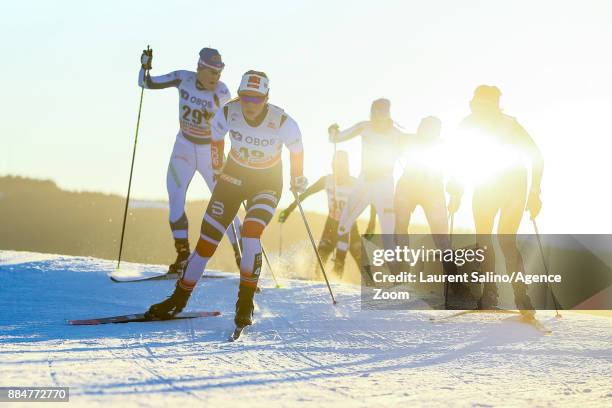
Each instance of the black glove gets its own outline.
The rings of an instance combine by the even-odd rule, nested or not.
[[[308,181],[306,177],[302,176],[296,176],[291,178],[290,186],[290,190],[295,193],[300,194],[304,193],[308,185]]]
[[[143,52],[141,56],[141,65],[143,69],[147,70],[151,70],[152,68],[153,50],[149,48],[145,49],[147,50],[143,50]]]
[[[526,211],[530,211],[530,220],[534,220],[541,210],[542,204],[539,191],[533,191],[529,194],[526,206]]]
[[[284,223],[286,220],[289,214],[287,210],[284,210],[279,213],[278,220],[279,223]]]
[[[152,305],[145,314],[145,318],[149,320],[167,320],[172,319],[175,315],[179,313],[184,309],[191,294],[191,291],[185,290],[179,286],[179,280],[173,293],[169,298],[159,303]]]

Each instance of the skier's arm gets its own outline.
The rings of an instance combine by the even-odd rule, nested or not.
[[[361,134],[364,130],[368,123],[367,121],[363,121],[365,122],[360,122],[347,129],[343,131],[336,131],[334,135],[330,130],[330,142],[335,143],[346,141],[351,139]]]
[[[324,189],[325,187],[325,176],[323,176],[313,184],[306,189],[300,196],[300,202],[304,200],[308,197]],[[297,205],[297,201],[293,201],[283,212],[285,213],[285,218],[289,216],[292,211],[294,210]]]
[[[228,131],[227,117],[228,107],[226,106],[221,109],[218,109],[212,120],[211,129],[211,162],[213,170],[216,173],[221,172],[224,163],[224,138]]]
[[[218,97],[219,101],[219,106],[222,107],[228,102],[231,100],[231,93],[227,87],[223,82],[219,82],[219,85],[217,90],[215,94]]]
[[[365,233],[367,235],[373,234],[375,229],[376,221],[376,210],[374,206],[375,205],[370,205],[370,216],[368,224]]]
[[[281,125],[279,130],[281,139],[290,152],[290,171],[292,186],[293,187],[295,182],[300,178],[303,177],[303,167],[304,153],[301,133],[298,124],[291,117],[284,115],[281,121]]]
[[[514,126],[516,134],[519,135],[520,145],[521,148],[531,161],[532,167],[531,193],[535,193],[539,194],[544,167],[544,161],[542,153],[531,137],[523,127],[515,120]]]
[[[173,87],[178,87],[183,79],[185,74],[188,71],[174,71],[170,73],[163,75],[154,77],[150,76],[149,71],[145,71],[142,67],[139,72],[138,85],[142,87],[143,85],[147,89],[163,89]]]

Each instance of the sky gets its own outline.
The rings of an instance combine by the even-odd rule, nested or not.
[[[502,91],[501,107],[523,125],[544,153],[545,169],[542,187],[543,210],[538,219],[543,232],[604,233],[612,231],[612,219],[608,213],[612,194],[609,189],[612,88],[610,41],[612,34],[612,4],[608,1],[368,1],[260,1],[195,2],[117,1],[98,2],[44,1],[3,2],[0,8],[1,89],[0,108],[0,173],[51,179],[64,189],[126,194],[140,90],[137,85],[140,52],[149,44],[154,50],[153,75],[180,69],[195,69],[199,50],[206,45],[220,49],[226,66],[222,78],[234,94],[242,73],[249,69],[265,70],[271,79],[271,102],[284,108],[300,125],[305,145],[306,175],[312,183],[330,169],[332,147],[327,140],[327,126],[337,121],[343,128],[368,118],[371,101],[382,96],[391,99],[393,118],[408,131],[414,131],[421,117],[435,115],[442,119],[444,138],[451,138],[462,118],[468,114],[468,103],[477,84],[496,84]],[[166,169],[178,127],[176,90],[145,91],[132,193],[138,199],[166,199]],[[359,141],[338,145],[350,153],[352,174],[359,174]],[[191,184],[188,199],[200,199],[211,195],[199,178]],[[467,200],[458,215],[457,225],[471,226],[471,211]],[[305,208],[324,212],[326,203],[322,194],[307,201]],[[476,153],[460,160],[479,160]],[[289,193],[283,193],[283,205],[289,201]],[[521,229],[529,233],[527,222]]]

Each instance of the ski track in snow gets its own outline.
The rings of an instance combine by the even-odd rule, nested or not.
[[[235,344],[226,341],[233,328],[233,310],[238,284],[238,276],[200,281],[187,310],[221,310],[222,316],[178,321],[87,326],[67,326],[66,320],[139,312],[170,294],[174,284],[171,280],[116,284],[106,276],[114,267],[114,262],[96,259],[0,250],[0,386],[69,386],[72,405],[103,406],[114,403],[123,406],[153,406],[186,404],[200,406],[264,407],[293,405],[358,407],[411,405],[430,406],[612,406],[612,322],[609,318],[566,312],[561,320],[546,312],[537,313],[543,323],[554,331],[548,336],[505,315],[467,315],[434,324],[428,318],[446,313],[423,311],[361,311],[358,287],[333,284],[339,305],[332,306],[324,283],[288,280],[277,290],[268,279],[262,279],[264,291],[256,296],[256,324]],[[164,267],[132,264],[131,269],[160,270]]]

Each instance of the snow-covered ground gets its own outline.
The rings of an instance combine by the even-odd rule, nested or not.
[[[109,404],[155,406],[260,407],[301,405],[338,407],[405,406],[612,406],[612,319],[568,312],[559,320],[550,313],[539,313],[541,320],[554,331],[549,336],[506,316],[469,315],[443,323],[430,323],[429,318],[446,312],[400,311],[360,311],[358,287],[334,285],[339,304],[332,307],[324,284],[289,280],[278,290],[263,278],[264,292],[257,296],[256,324],[242,343],[226,343],[231,327],[238,280],[235,276],[201,281],[187,309],[220,310],[223,316],[179,321],[88,326],[68,326],[65,321],[144,311],[151,304],[170,294],[174,281],[154,281],[135,283],[112,283],[106,275],[114,268],[113,262],[96,259],[6,251],[0,251],[0,386],[70,386],[72,405],[105,406]]]

